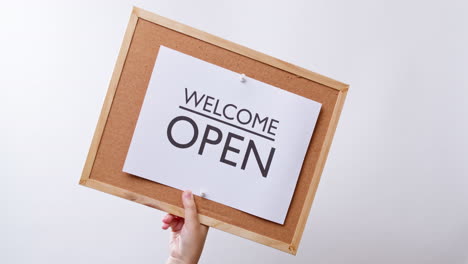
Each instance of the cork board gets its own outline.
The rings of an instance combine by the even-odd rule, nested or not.
[[[210,200],[195,197],[201,223],[263,244],[295,255],[305,226],[341,111],[348,89],[347,85],[220,38],[138,8],[133,8],[128,26],[112,77],[104,104],[83,171],[80,184],[183,217],[183,207],[180,199],[181,191],[173,188],[122,172],[122,169],[160,46],[165,46],[235,72],[243,73],[252,78],[311,99],[323,105],[305,159],[284,225],[274,223]]]

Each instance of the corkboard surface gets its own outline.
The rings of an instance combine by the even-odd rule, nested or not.
[[[140,18],[137,23],[107,120],[98,148],[89,178],[102,182],[167,203],[182,207],[179,190],[131,175],[122,172],[123,166],[150,78],[160,45],[162,45],[233,71],[245,74],[250,77],[269,84],[322,103],[322,108],[298,181],[288,214],[284,225],[277,224],[212,201],[196,197],[196,202],[201,214],[282,242],[291,243],[298,224],[300,214],[304,207],[307,192],[310,187],[314,172],[318,162],[319,154],[322,150],[329,125],[336,103],[339,91],[326,86],[214,45]]]

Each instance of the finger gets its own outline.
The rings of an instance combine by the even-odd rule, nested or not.
[[[180,220],[180,218],[176,219],[175,217],[171,216],[172,217],[167,217],[171,219],[171,221],[169,222],[163,222],[162,228],[165,230],[167,230],[170,226],[173,231],[174,231],[174,227],[177,225]]]
[[[184,191],[182,195],[183,204],[185,211],[185,222],[188,227],[195,227],[199,225],[199,221],[197,213],[197,209],[194,200],[193,195],[191,191]]]
[[[170,224],[172,220],[173,221],[175,218],[175,216],[171,214],[168,214],[164,216],[162,220],[163,223]]]
[[[182,218],[180,218],[176,220],[171,223],[171,228],[173,232],[178,232],[182,229],[184,224],[184,219]]]

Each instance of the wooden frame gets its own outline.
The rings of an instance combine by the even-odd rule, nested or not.
[[[210,210],[201,211],[199,215],[201,223],[269,246],[295,255],[303,232],[325,163],[332,140],[345,99],[348,89],[348,85],[258,52],[231,42],[168,19],[138,8],[134,7],[130,19],[123,41],[95,132],[79,184],[92,188],[130,200],[161,210],[177,215],[183,216],[183,209],[179,203],[163,201],[151,195],[138,192],[92,177],[92,173],[99,150],[121,78],[137,24],[140,19],[147,21],[187,36],[224,49],[242,56],[281,70],[293,76],[306,79],[329,89],[334,90],[336,95],[330,108],[330,114],[325,126],[323,141],[319,142],[315,160],[308,185],[305,189],[304,198],[298,212],[298,218],[294,224],[292,237],[283,240],[260,234],[254,231],[238,226],[220,218],[220,217],[206,214]]]

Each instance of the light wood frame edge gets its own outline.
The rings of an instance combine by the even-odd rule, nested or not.
[[[337,126],[348,90],[343,90],[339,92],[338,96],[327,131],[327,133],[314,171],[312,180],[307,193],[305,202],[304,202],[296,229],[290,246],[292,251],[297,252],[300,241],[305,227],[318,186],[328,155]]]
[[[318,185],[321,173],[323,169],[346,95],[349,85],[340,82],[253,50],[166,18],[160,16],[134,6],[132,11],[123,41],[112,76],[103,106],[80,180],[79,184],[111,194],[180,216],[183,216],[183,209],[140,194],[134,193],[118,187],[89,178],[97,153],[98,149],[116,91],[138,19],[141,18],[204,41],[278,68],[327,86],[339,91],[339,97],[336,103],[322,151],[307,195],[293,239],[291,243],[285,243],[221,221],[204,215],[199,215],[201,223],[274,248],[295,255],[298,248]]]
[[[182,217],[184,216],[184,209],[180,207],[169,204],[144,195],[132,192],[115,186],[92,179],[88,179],[80,184],[98,190],[135,202]],[[201,214],[198,215],[201,223],[208,226],[251,240],[292,254],[289,249],[289,244],[264,236],[260,235],[256,233],[221,221]]]
[[[94,163],[105,126],[113,101],[127,55],[138,19],[137,14],[133,11],[130,17],[124,37],[118,56],[110,82],[109,86],[103,105],[93,137],[92,141],[83,170],[80,180],[80,184],[84,184],[89,178]]]

